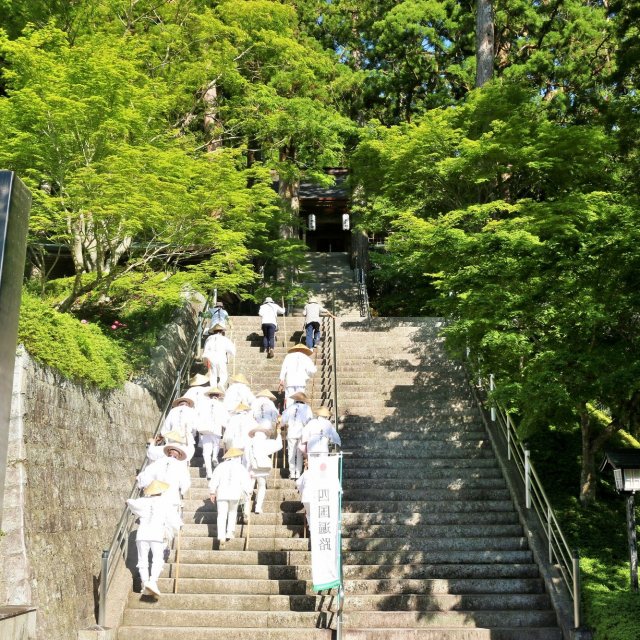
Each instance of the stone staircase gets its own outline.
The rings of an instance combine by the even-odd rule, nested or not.
[[[368,325],[348,320],[341,322],[337,334],[340,424],[344,450],[352,453],[344,458],[343,538],[345,587],[344,637],[348,639],[423,640],[560,640],[561,634],[547,595],[480,417],[471,400],[462,371],[446,357],[439,334],[440,322],[431,318],[405,319],[377,318]]]
[[[118,634],[118,640],[204,640],[224,638],[228,640],[283,640],[303,638],[329,640],[333,632],[332,595],[315,595],[312,589],[309,544],[303,533],[303,512],[294,483],[280,468],[272,470],[262,515],[251,514],[250,526],[238,524],[235,540],[229,541],[223,551],[217,548],[216,506],[211,504],[198,450],[191,465],[192,487],[184,505],[184,526],[181,533],[179,569],[176,563],[176,543],[158,585],[163,593],[158,602],[131,592]],[[237,345],[236,372],[245,374],[255,392],[263,388],[277,390],[280,367],[287,348],[299,341],[302,318],[282,319],[276,341],[275,358],[269,359],[260,351],[261,339],[260,326],[257,317],[233,317],[231,336]],[[319,371],[314,382],[308,385],[308,393],[319,401],[323,386],[321,371],[326,349],[325,345],[313,355]],[[282,464],[281,451],[276,459]]]
[[[473,405],[461,370],[445,356],[436,319],[374,319],[369,325],[360,320],[356,303],[351,310],[345,302],[337,328],[340,426],[344,456],[343,557],[346,596],[343,635],[347,640],[561,640],[556,618],[479,415]],[[132,592],[117,636],[121,640],[210,640],[333,639],[336,625],[335,599],[332,594],[315,594],[311,588],[309,543],[303,536],[303,511],[293,484],[280,469],[273,470],[262,515],[252,514],[250,526],[238,524],[237,537],[222,550],[215,548],[216,508],[210,502],[200,459],[194,458],[191,470],[193,485],[185,506],[178,570],[174,548],[159,585],[164,594],[157,603]],[[285,348],[300,340],[301,318],[292,318],[281,324],[274,360],[261,353],[258,318],[234,317],[233,334],[238,350],[236,371],[247,375],[255,391],[265,387],[275,390]],[[317,404],[328,394],[327,375],[320,372],[308,389]],[[330,355],[326,342],[316,356],[319,370]],[[333,254],[337,279],[344,264],[344,256]],[[325,283],[316,283],[320,296],[332,293]],[[346,283],[340,295],[350,296]]]

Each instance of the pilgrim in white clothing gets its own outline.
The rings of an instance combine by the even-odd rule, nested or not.
[[[234,538],[237,516],[237,508],[240,501],[245,499],[247,494],[250,494],[252,487],[252,481],[248,471],[241,463],[242,449],[233,448],[226,452],[222,463],[216,467],[209,482],[210,500],[217,503],[217,535],[219,542],[219,547],[223,548],[226,540]]]
[[[227,363],[230,356],[235,356],[236,350],[235,346],[231,340],[224,335],[225,328],[221,324],[217,324],[209,331],[213,334],[206,339],[202,355],[209,369],[209,374],[210,384],[224,389],[227,383],[228,375]]]
[[[264,389],[257,394],[255,399],[251,406],[252,413],[259,426],[265,429],[270,433],[272,433],[279,415],[278,409],[273,402],[277,399],[268,389]]]
[[[180,442],[186,443],[188,460],[192,459],[195,449],[195,437],[197,426],[197,414],[195,408],[195,404],[193,400],[183,396],[175,400],[172,404],[172,408],[168,413],[160,433],[164,436],[171,432],[180,434],[181,438]]]
[[[277,315],[285,315],[285,310],[274,302],[271,297],[267,297],[259,309],[258,314],[260,318],[262,333],[263,331],[263,349],[267,354],[267,358],[274,358],[275,334],[277,330]]]
[[[245,450],[248,445],[249,432],[258,425],[250,411],[250,407],[244,403],[240,403],[235,408],[229,419],[222,441],[224,446],[227,451],[233,448]],[[248,466],[245,460],[245,466]]]
[[[279,428],[275,439],[267,438],[270,431],[258,426],[249,432],[250,439],[247,457],[249,461],[249,471],[252,478],[252,491],[257,482],[257,491],[255,505],[255,513],[262,513],[263,504],[266,493],[267,483],[267,478],[270,474],[272,466],[271,456],[276,452],[281,450],[283,446],[281,434]],[[248,503],[250,496],[249,496],[245,505],[245,513],[249,511],[250,506]]]
[[[293,402],[282,414],[281,423],[282,427],[287,427],[287,434],[289,477],[295,479],[299,478],[302,472],[304,460],[303,453],[300,447],[304,426],[314,417],[311,408],[307,405],[308,400],[306,395],[302,392],[296,392],[291,398]]]
[[[191,378],[189,382],[189,387],[183,396],[194,401],[194,407],[197,413],[200,407],[206,399],[205,394],[209,389],[209,380],[208,376],[198,373]]]
[[[329,444],[341,445],[341,440],[339,435],[328,418],[331,414],[327,407],[321,407],[314,412],[316,416],[312,419],[304,426],[302,434],[301,443],[307,454],[314,453],[329,453]]]
[[[316,373],[316,367],[310,357],[313,352],[304,345],[296,345],[290,349],[282,364],[280,374],[280,388],[285,390],[285,403],[287,407],[291,404],[291,396],[295,393],[300,391],[304,392],[309,377]]]
[[[126,500],[128,507],[134,515],[139,517],[139,523],[136,535],[136,542],[138,557],[137,565],[142,583],[142,594],[161,595],[157,582],[164,564],[164,550],[167,543],[171,541],[182,525],[181,519],[165,493],[169,488],[169,484],[155,480],[144,489],[144,497]],[[151,569],[149,565],[149,552],[151,552]]]
[[[239,373],[230,378],[231,383],[225,392],[224,404],[228,411],[233,411],[238,404],[242,403],[251,406],[255,398],[249,387],[249,382],[243,374]]]
[[[202,449],[207,480],[212,477],[212,464],[217,467],[222,434],[229,422],[229,414],[222,401],[225,392],[217,387],[207,391],[205,395],[205,402],[198,413],[198,431],[200,435],[200,442]]]
[[[178,511],[181,504],[181,497],[185,495],[191,485],[191,481],[187,464],[187,455],[186,448],[179,444],[167,444],[164,448],[164,457],[146,466],[137,477],[138,487],[145,489],[155,480],[167,483],[169,487],[166,492],[166,498]]]

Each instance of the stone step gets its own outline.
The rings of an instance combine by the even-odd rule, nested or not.
[[[389,431],[373,428],[367,431],[350,429],[343,427],[339,430],[345,446],[352,448],[356,446],[368,445],[372,443],[389,446],[397,442],[402,446],[411,446],[416,443],[449,442],[477,442],[486,440],[487,434],[484,429],[480,429],[478,425],[473,425],[473,429],[469,428],[465,430],[454,430],[450,427],[439,429],[423,429],[407,428],[403,430]]]
[[[528,593],[539,594],[544,593],[544,581],[540,578],[515,578],[473,579],[446,580],[432,579],[417,580],[409,579],[393,579],[345,580],[345,591],[347,595],[354,594],[392,594],[396,593],[415,594],[449,594],[453,595],[462,594],[497,594],[502,593],[523,594]]]
[[[144,627],[121,626],[118,631],[118,640],[221,640],[221,632],[219,628],[195,627],[154,626]],[[224,628],[224,640],[301,640],[301,629],[297,628]],[[334,632],[330,629],[316,628],[312,625],[304,628],[304,640],[332,640]]]
[[[500,610],[511,611],[521,609],[529,611],[547,609],[551,606],[547,594],[469,594],[459,595],[437,594],[393,594],[381,593],[373,595],[359,595],[350,594],[345,600],[345,611],[387,611],[391,610],[404,611],[483,611]],[[132,610],[187,610],[192,611],[209,610],[243,612],[286,611],[336,611],[336,599],[322,595],[224,594],[197,594],[180,592],[163,594],[160,601],[134,594],[129,596],[128,607]]]
[[[488,537],[482,531],[479,537],[452,537],[438,538],[413,536],[407,539],[401,540],[394,538],[368,537],[344,537],[342,541],[342,547],[344,551],[388,551],[392,550],[398,552],[423,551],[427,552],[446,551],[457,549],[465,551],[503,551],[528,550],[527,538],[508,536]]]
[[[558,627],[521,628],[517,627],[512,628],[506,627],[452,629],[444,627],[440,628],[408,628],[398,629],[394,628],[364,629],[346,629],[343,633],[344,640],[562,640],[562,633]]]
[[[342,520],[344,526],[363,526],[397,524],[409,526],[426,525],[453,526],[457,525],[478,526],[489,524],[519,524],[516,510],[504,511],[487,511],[481,510],[472,512],[442,512],[436,511],[432,513],[413,512],[361,513],[343,513]]]
[[[302,537],[302,535],[295,537],[291,536],[278,538],[279,537],[264,537],[254,536],[253,527],[250,528],[250,539],[249,546],[252,551],[307,551],[310,547],[309,540]],[[219,550],[219,544],[217,540],[211,537],[195,536],[197,537],[182,537],[181,542],[181,553],[188,551],[196,551]],[[246,547],[246,532],[243,532],[242,537],[239,536],[226,542],[225,549],[229,551],[243,551]]]
[[[406,460],[406,465],[417,466],[419,472],[436,469],[441,470],[443,469],[457,471],[461,469],[471,469],[475,471],[488,468],[499,468],[495,457],[476,457],[470,460],[458,457],[443,456],[436,459],[421,459],[413,457]],[[373,468],[383,470],[389,469],[396,470],[403,463],[398,458],[368,456],[364,457],[354,456],[346,446],[343,450],[350,452],[343,458],[343,466],[345,470],[354,468],[361,469]]]
[[[343,524],[342,531],[343,538],[396,538],[406,539],[415,537],[419,539],[430,538],[455,539],[481,538],[490,536],[498,538],[505,537],[522,536],[522,528],[520,524],[480,525],[476,523],[461,525],[404,525],[400,524],[378,525]]]
[[[193,627],[218,628],[218,633],[223,635],[224,639],[228,637],[226,629],[231,628],[249,628],[253,629],[268,628],[297,628],[299,634],[301,629],[328,628],[333,616],[325,612],[309,611],[205,611],[178,609],[162,609],[162,598],[159,602],[160,607],[156,606],[153,610],[153,614],[144,609],[126,609],[123,618],[123,624],[127,626],[172,627]],[[196,632],[193,638],[201,638],[200,633]]]
[[[498,627],[549,627],[557,624],[555,613],[550,610],[523,610],[463,611],[431,612],[427,613],[398,611],[389,612],[383,611],[351,611],[345,609],[343,623],[345,627],[364,627],[368,628],[385,627],[401,628],[422,627],[453,627],[474,628],[481,627],[485,628]]]
[[[431,489],[427,490],[421,489],[414,490],[388,489],[384,487],[380,488],[353,488],[345,481],[343,496],[343,502],[388,500],[395,501],[411,501],[434,500],[438,501],[449,500],[478,500],[503,501],[510,500],[510,492],[506,489],[490,489],[471,487],[465,487],[445,489]]]
[[[453,484],[470,483],[489,481],[503,481],[501,472],[497,464],[493,466],[483,466],[478,468],[476,459],[472,467],[450,467],[430,465],[426,468],[403,467],[381,468],[370,466],[348,465],[345,458],[343,469],[343,480],[344,484],[355,482],[367,482],[373,479],[384,479],[385,482],[398,481],[402,483],[420,482]]]
[[[458,563],[462,564],[521,563],[531,562],[532,556],[530,550],[462,550],[429,550],[391,552],[385,551],[344,551],[343,556],[343,564],[445,564]],[[182,564],[235,564],[239,565],[256,564],[281,564],[310,565],[310,552],[297,550],[252,550],[246,551],[226,550],[182,550],[180,556]],[[175,557],[175,551],[171,551],[168,561],[173,562]],[[244,542],[237,539],[231,543]]]
[[[216,627],[220,630],[231,628],[266,628],[270,627],[289,628],[295,627],[328,628],[334,616],[324,611],[239,611],[235,612],[225,611],[204,611],[181,609],[163,609],[156,606],[151,616],[146,609],[129,609],[124,612],[123,624],[129,626],[143,626],[162,627],[170,625],[177,627]],[[459,627],[464,628],[489,627],[548,627],[556,624],[555,614],[550,611],[524,610],[434,611],[429,613],[409,611],[350,611],[346,608],[343,615],[343,623],[345,627],[357,627],[378,628],[392,625],[396,628],[419,627]]]
[[[419,580],[397,578],[399,579],[352,579],[344,581],[346,594],[423,594],[452,595],[475,594],[544,594],[544,582],[539,578],[458,579],[454,580],[429,579]],[[179,581],[179,592],[186,594],[202,593],[235,594],[314,595],[312,581],[307,579],[232,579],[203,579],[182,577],[182,572]],[[174,578],[162,578],[159,582],[159,586],[163,593],[171,593],[174,588]]]
[[[539,579],[539,572],[537,566],[531,562],[459,563],[455,560],[449,563],[415,564],[345,564],[343,568],[345,580],[377,580],[381,578],[403,580],[468,580]],[[188,579],[201,580],[228,580],[311,580],[311,568],[308,563],[297,566],[290,564],[212,564],[191,564],[182,560],[180,566],[180,581]],[[175,566],[167,564],[163,567],[162,578],[169,578],[175,575]]]
[[[274,508],[259,514],[251,513],[251,526],[264,524],[275,525],[273,524],[295,525],[301,525],[304,521],[304,514],[300,503],[300,511],[284,512],[278,511]],[[186,524],[216,524],[217,513],[214,508],[202,510],[187,510],[183,511],[183,521]],[[238,524],[237,535],[241,535],[240,528],[242,525]]]
[[[369,501],[355,501],[343,502],[343,512],[358,513],[441,513],[469,513],[495,511],[513,512],[514,508],[511,500],[469,500],[457,502],[450,500],[419,500],[399,502],[392,500],[371,500]],[[281,505],[290,504],[285,502]]]
[[[449,489],[454,491],[459,490],[500,489],[506,488],[506,482],[501,478],[497,477],[495,478],[473,478],[464,480],[459,478],[455,479],[445,478],[402,479],[394,478],[386,479],[383,484],[384,488],[388,490],[425,491],[429,491]],[[345,474],[343,477],[343,486],[350,490],[371,488],[371,480],[367,479],[350,477]]]
[[[303,526],[300,524],[289,525],[265,524],[257,524],[252,521],[257,518],[257,514],[252,514],[251,532],[250,533],[251,538],[272,538],[303,537]],[[217,527],[215,523],[209,524],[185,524],[182,528],[181,532],[182,540],[195,537],[213,538],[217,537]]]

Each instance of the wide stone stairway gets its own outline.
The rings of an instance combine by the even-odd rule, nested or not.
[[[375,318],[368,324],[343,302],[344,311],[336,325],[339,424],[344,452],[343,557],[345,584],[344,637],[348,639],[493,640],[560,640],[560,630],[479,414],[472,402],[462,370],[445,356],[438,319]],[[131,593],[118,636],[120,640],[296,639],[333,638],[336,624],[335,592],[315,594],[311,588],[308,542],[303,533],[302,506],[286,471],[273,470],[262,515],[251,514],[250,525],[238,525],[235,539],[220,551],[216,545],[216,511],[209,499],[200,457],[192,461],[192,488],[186,500],[178,566],[176,543],[159,584],[164,594],[157,602]],[[254,391],[277,388],[280,365],[287,348],[299,340],[303,319],[296,317],[281,322],[275,359],[268,360],[260,350],[258,318],[234,317],[232,334],[238,349],[236,371],[247,375]],[[332,344],[326,341],[316,356],[319,372],[307,388],[315,406],[328,399]],[[331,290],[316,290],[328,306]]]

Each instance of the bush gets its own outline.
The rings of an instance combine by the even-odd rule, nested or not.
[[[91,323],[83,323],[69,314],[59,313],[39,298],[25,291],[23,294],[19,325],[18,339],[34,359],[58,370],[66,377],[79,382],[89,382],[103,389],[111,389],[123,384],[129,372],[126,356],[122,348],[103,334],[99,327]]]

